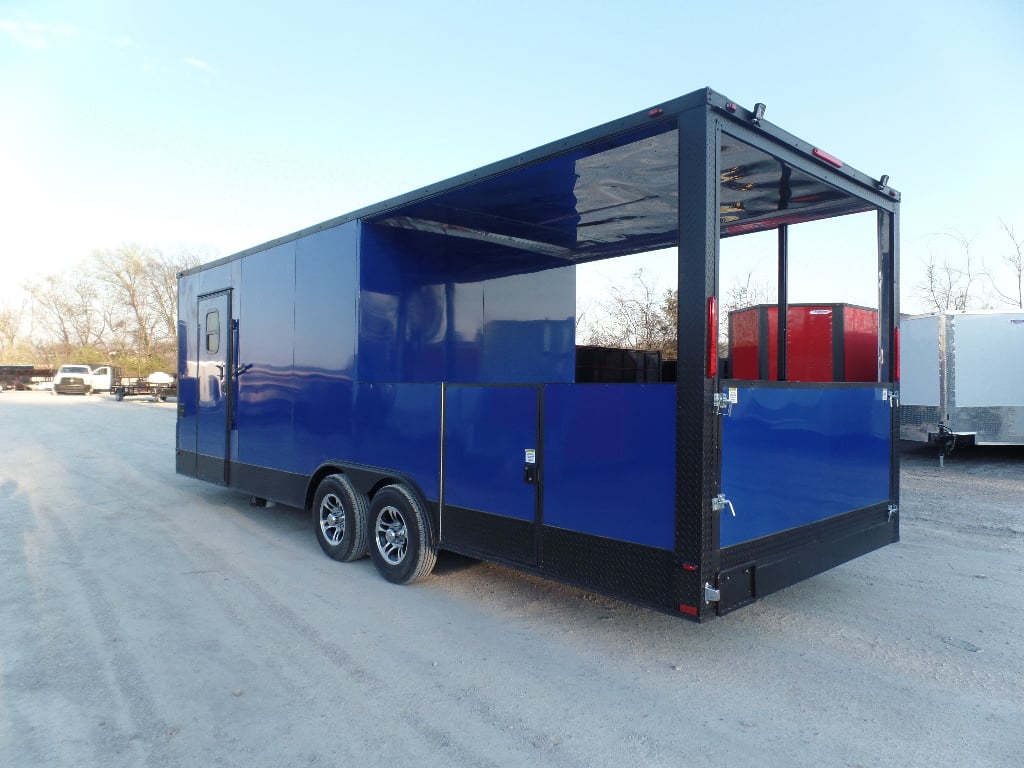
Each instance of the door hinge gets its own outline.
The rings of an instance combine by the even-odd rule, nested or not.
[[[883,389],[883,399],[888,400],[891,409],[898,407],[900,398],[898,390],[892,389]]]
[[[719,602],[721,598],[720,590],[711,586],[711,584],[706,582],[704,586],[704,601],[708,603]]]
[[[736,517],[735,509],[732,502],[726,497],[724,493],[720,493],[711,499],[712,512],[719,513],[728,508],[732,516]]]
[[[891,522],[895,516],[899,514],[899,504],[890,504],[887,508],[888,517],[886,521]]]

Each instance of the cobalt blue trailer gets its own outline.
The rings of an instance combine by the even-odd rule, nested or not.
[[[875,180],[764,120],[762,104],[750,112],[707,88],[472,172],[184,272],[179,276],[179,355],[178,472],[310,511],[316,536],[326,553],[344,562],[369,555],[386,579],[405,584],[429,574],[439,549],[494,561],[695,620],[721,614],[898,539],[895,382],[899,194],[883,178]],[[788,229],[798,223],[873,211],[878,243],[866,260],[878,275],[878,376],[870,382],[799,382],[786,378],[787,343],[777,344],[776,381],[726,379],[728,361],[718,361],[720,240],[753,232],[778,231],[779,317],[787,317]],[[576,380],[575,265],[664,247],[678,253],[678,363],[661,381],[609,383]]]

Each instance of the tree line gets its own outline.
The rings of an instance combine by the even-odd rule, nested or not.
[[[41,367],[55,367],[66,362],[117,365],[138,376],[157,371],[176,372],[177,324],[177,273],[200,263],[200,255],[186,250],[169,256],[158,249],[126,243],[116,248],[95,251],[70,270],[41,276],[24,284],[25,298],[19,307],[0,306],[0,361],[8,364],[29,363]]]

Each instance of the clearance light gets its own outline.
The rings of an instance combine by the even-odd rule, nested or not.
[[[837,168],[841,168],[844,164],[841,160],[819,148],[813,148],[812,151],[813,156]]]
[[[718,355],[718,314],[717,299],[714,295],[707,299],[707,348],[706,352],[707,356],[706,373],[707,378],[712,379],[717,375]]]
[[[661,108],[651,108],[648,113],[648,117],[652,117],[651,118],[659,116],[665,111]]]

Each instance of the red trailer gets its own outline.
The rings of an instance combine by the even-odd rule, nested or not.
[[[847,304],[790,304],[787,309],[786,350],[786,380],[808,382],[867,382],[876,380],[878,367],[878,310]],[[729,312],[729,357],[732,379],[778,381],[778,305],[763,304]]]

